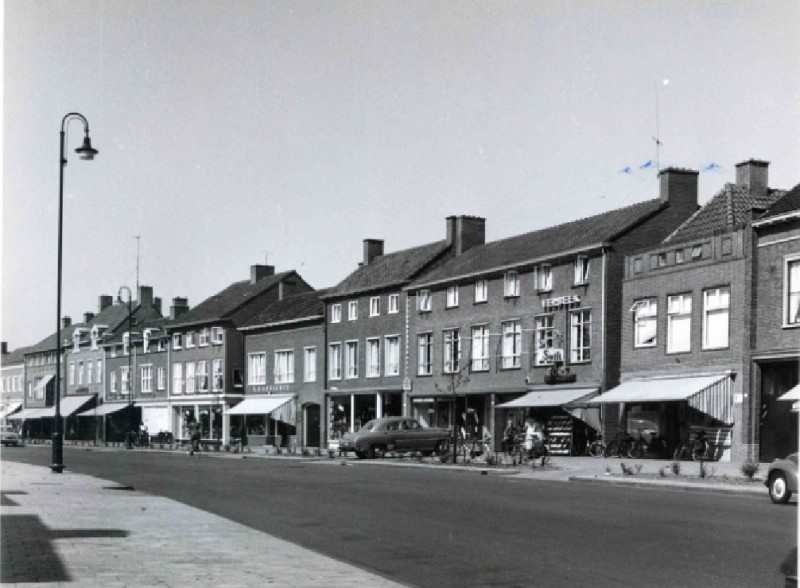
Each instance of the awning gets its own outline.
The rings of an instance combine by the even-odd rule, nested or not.
[[[94,408],[79,413],[74,416],[80,417],[103,416],[125,409],[130,405],[126,403],[108,403],[102,404]]]
[[[270,395],[265,396],[246,398],[234,407],[227,411],[227,415],[267,414],[271,415],[274,419],[284,422],[288,424],[295,425],[295,410],[294,395]]]
[[[733,408],[730,375],[723,375],[669,378],[626,382],[588,402],[590,404],[631,403],[677,401],[687,401],[690,406],[727,424],[733,424]]]
[[[41,379],[34,388],[34,392],[41,392],[45,390],[49,382],[53,380],[55,376],[54,374],[49,374]],[[41,393],[39,396],[41,397]]]
[[[94,395],[83,395],[79,396],[66,396],[60,400],[60,413],[62,417],[66,417],[70,416],[87,403],[94,398]],[[55,417],[55,405],[42,410],[38,417],[39,418],[51,418]]]
[[[544,407],[561,406],[580,399],[584,400],[597,394],[598,388],[568,388],[566,389],[559,389],[532,391],[517,399],[497,405],[497,408],[513,408]]]
[[[798,385],[792,388],[787,392],[778,398],[778,400],[787,401],[796,401],[800,400],[800,383]]]
[[[24,409],[16,413],[9,415],[6,419],[15,420],[28,420],[40,417],[42,411],[46,410],[46,408],[27,408],[29,409]]]
[[[0,411],[0,418],[4,418],[17,410],[22,406],[22,402],[21,401],[17,402],[13,402],[8,405],[1,410]]]

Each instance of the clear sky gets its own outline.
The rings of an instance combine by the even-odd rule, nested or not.
[[[69,126],[69,163],[65,172],[63,313],[76,320],[97,309],[98,297],[136,284],[137,234],[140,238],[140,283],[152,286],[167,310],[172,297],[186,296],[192,306],[237,280],[249,278],[249,266],[267,260],[281,271],[295,268],[314,288],[333,286],[357,266],[364,238],[384,238],[386,252],[443,239],[448,214],[485,216],[489,241],[657,197],[655,130],[663,143],[658,164],[700,169],[701,203],[735,177],[734,164],[754,157],[770,161],[770,186],[786,189],[800,182],[800,50],[797,39],[800,5],[797,1],[545,2],[348,2],[29,0],[4,3],[2,338],[12,348],[33,344],[55,331],[59,129],[63,115],[74,110],[87,116],[98,158],[88,163],[75,156],[83,131],[77,122]]]

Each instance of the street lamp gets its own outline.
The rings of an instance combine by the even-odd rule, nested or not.
[[[89,123],[83,115],[74,112],[66,115],[62,120],[60,134],[60,150],[59,165],[60,171],[59,194],[58,225],[57,289],[57,308],[56,319],[57,323],[56,340],[57,345],[55,387],[55,404],[54,427],[52,438],[52,460],[51,469],[53,473],[62,473],[64,468],[63,458],[62,418],[60,410],[62,345],[61,334],[62,263],[63,197],[64,171],[67,161],[65,153],[66,133],[69,122],[77,119],[83,123],[85,136],[82,147],[75,149],[81,159],[92,160],[98,151],[92,147],[89,135]]]
[[[126,286],[121,286],[118,292],[118,302],[122,304],[122,292],[124,289],[127,293],[128,319],[127,342],[128,370],[128,431],[126,437],[126,449],[133,449],[132,440],[132,436],[134,428],[134,419],[133,412],[134,408],[133,399],[133,378],[131,362],[132,352],[132,296],[130,288]]]

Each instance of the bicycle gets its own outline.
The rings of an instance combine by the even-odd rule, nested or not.
[[[603,439],[603,433],[598,433],[596,439],[589,444],[587,444],[587,454],[593,457],[605,457],[607,446]]]
[[[603,453],[603,457],[625,457],[634,458],[631,454],[631,450],[634,442],[634,438],[624,431],[619,431],[614,438],[614,439],[607,444]]]

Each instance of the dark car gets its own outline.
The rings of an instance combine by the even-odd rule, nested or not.
[[[768,488],[770,497],[774,503],[787,503],[790,499],[793,493],[798,492],[798,453],[794,453],[783,459],[777,459],[772,462],[768,468],[767,477],[765,484]]]
[[[343,453],[353,451],[360,460],[367,457],[374,458],[383,457],[388,451],[401,452],[421,452],[425,455],[442,454],[447,451],[448,437],[448,431],[440,428],[425,427],[416,419],[408,417],[385,417],[369,421],[356,432],[346,433],[341,439],[339,445],[339,451]]]

